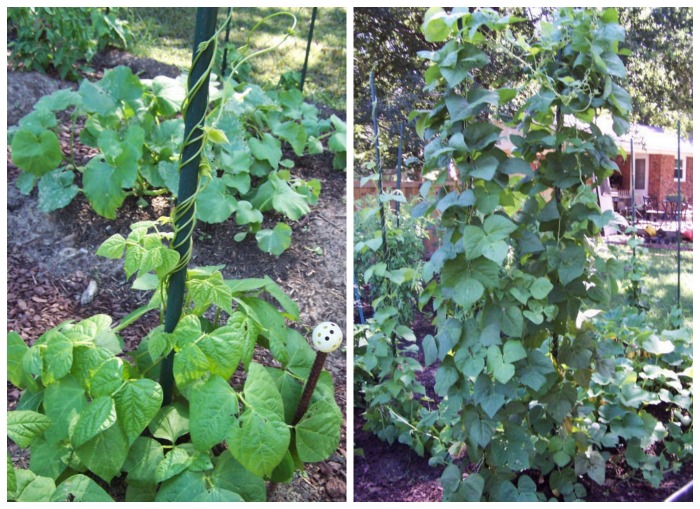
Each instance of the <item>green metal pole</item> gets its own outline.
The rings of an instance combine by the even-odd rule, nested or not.
[[[222,80],[225,75],[226,75],[227,61],[228,46],[230,35],[231,17],[232,7],[229,7],[228,12],[228,18],[226,27],[225,40],[225,44],[223,52],[221,72],[220,76]]]
[[[185,140],[193,140],[184,146],[181,155],[181,161],[188,162],[181,168],[179,184],[177,205],[194,195],[197,189],[199,177],[199,154],[202,143],[202,125],[208,104],[209,74],[207,72],[203,84],[191,98],[185,114]],[[209,45],[200,57],[196,58],[200,44],[210,39],[215,34],[218,8],[197,8],[193,57],[193,66],[188,77],[188,91],[192,91],[195,85],[207,71],[214,54],[213,45]],[[164,328],[165,333],[172,332],[180,319],[183,305],[187,266],[185,265],[171,275],[168,288]],[[189,208],[177,221],[176,227],[177,233],[173,243],[181,257],[187,256],[191,243],[191,235],[194,224],[194,208]],[[163,406],[172,403],[174,382],[173,375],[174,352],[164,359],[161,369],[160,381],[163,391]]]
[[[383,173],[381,165],[380,149],[379,144],[379,132],[377,114],[378,100],[376,94],[374,75],[374,71],[370,71],[370,91],[372,106],[372,117],[374,134],[375,154],[375,161],[378,174],[378,183],[379,187],[378,191],[380,212],[380,220],[384,258],[384,262],[388,262],[388,253],[386,239],[386,225],[384,205],[382,201],[383,187]]]
[[[307,72],[311,43],[312,43],[314,27],[317,14],[317,7],[313,7],[311,20],[307,43],[305,58],[300,82],[300,91],[303,92],[304,85]]]
[[[400,135],[398,151],[397,156],[397,172],[396,189],[399,190],[401,189],[401,182],[402,160],[403,130],[404,132],[404,122],[401,122],[400,127]],[[399,228],[399,220],[400,204],[397,200],[395,203],[396,227]]]
[[[632,226],[634,229],[635,223],[636,206],[635,203],[635,167],[634,150],[634,146],[632,137],[630,137],[630,165],[631,187],[631,192],[632,222]]]
[[[677,207],[678,219],[677,246],[677,304],[680,308],[681,286],[681,209],[682,205],[681,200],[681,153],[680,146],[681,142],[680,121],[677,121],[677,170],[678,192],[677,198],[678,200],[678,209]]]

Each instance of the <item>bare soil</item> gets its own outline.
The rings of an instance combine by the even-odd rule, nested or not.
[[[130,224],[139,220],[154,219],[170,213],[170,203],[163,197],[155,198],[143,209],[132,199],[125,202],[116,220],[110,221],[96,215],[81,194],[67,207],[48,215],[38,212],[35,192],[28,196],[21,195],[14,183],[19,173],[11,161],[8,147],[7,162],[7,329],[16,331],[30,344],[46,330],[68,320],[77,320],[99,313],[109,314],[116,321],[149,300],[148,292],[133,291],[126,280],[122,260],[108,260],[95,256],[95,251],[103,241],[115,233],[128,234]],[[319,203],[309,215],[297,222],[292,222],[293,238],[291,247],[278,258],[261,252],[252,238],[236,244],[232,238],[240,229],[231,220],[219,225],[198,224],[194,234],[194,256],[189,266],[226,265],[222,272],[226,278],[271,277],[300,305],[300,321],[293,325],[305,335],[319,321],[334,321],[346,330],[345,268],[346,252],[346,174],[332,171],[331,156],[323,155],[294,158],[296,164],[292,172],[303,178],[318,178],[323,184]],[[270,501],[346,501],[346,437],[344,420],[339,449],[327,461],[308,465],[305,475],[296,475],[293,483],[269,485],[268,496]],[[14,115],[8,117],[8,126],[16,123],[42,95],[70,85],[36,73],[8,72],[8,102]],[[175,67],[113,50],[92,62],[98,78],[107,66],[127,65],[144,78],[164,74],[174,77],[179,73]],[[330,354],[325,367],[333,376],[336,388],[336,401],[346,415],[346,369],[345,348]],[[157,313],[151,313],[123,331],[126,348],[132,347],[160,321]],[[20,450],[8,438],[8,450],[16,466],[27,468],[29,452]],[[98,289],[91,303],[81,306],[80,298],[92,280]],[[15,407],[20,392],[8,383],[8,410]],[[62,126],[61,143],[68,144],[68,126]],[[118,496],[120,479],[115,479],[109,488]],[[89,151],[82,147],[82,157],[89,157]],[[282,218],[275,217],[266,220],[273,224]],[[264,352],[258,352],[259,359],[265,360]],[[345,112],[334,112],[343,118]]]

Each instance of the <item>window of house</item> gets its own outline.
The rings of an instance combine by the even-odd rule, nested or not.
[[[680,170],[679,169],[678,160],[676,157],[674,160],[674,180],[678,181],[679,177],[681,182],[685,182],[686,178],[685,169],[685,158],[681,158],[680,163]],[[680,171],[680,175],[679,172]]]

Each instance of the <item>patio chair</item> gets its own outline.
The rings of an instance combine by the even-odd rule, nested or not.
[[[642,211],[644,219],[653,222],[657,222],[662,219],[665,214],[665,210],[659,209],[658,204],[657,198],[654,196],[643,196],[643,202]]]
[[[678,200],[668,200],[668,199],[663,202],[664,210],[663,218],[666,220],[677,221],[680,213],[680,217],[683,222],[686,218],[686,214],[688,207],[688,202],[683,200],[680,204],[680,212],[678,205],[679,205]]]

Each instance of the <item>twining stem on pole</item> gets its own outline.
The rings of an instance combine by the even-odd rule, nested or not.
[[[200,53],[200,44],[210,40],[216,31],[217,8],[197,8],[193,57],[193,65],[188,77],[188,98],[184,114],[185,126],[184,145],[180,160],[181,167],[176,210],[185,203],[189,205],[193,203],[190,198],[194,196],[198,187],[200,154],[203,141],[203,132],[202,128],[208,104],[210,65],[214,55],[214,45],[210,44]],[[182,212],[176,215],[174,227],[176,231],[173,246],[178,252],[185,263],[170,275],[164,324],[164,332],[172,333],[181,316],[184,298],[187,262],[191,252],[191,236],[195,220],[194,205],[181,208]],[[163,390],[163,406],[172,403],[174,382],[173,375],[174,351],[164,359],[161,367],[160,384]]]
[[[305,58],[303,66],[302,71],[300,82],[300,91],[303,92],[304,85],[307,72],[310,50],[312,41],[315,22],[317,14],[317,7],[313,7],[312,14],[308,36]]]
[[[379,132],[377,116],[377,111],[378,101],[376,93],[374,77],[374,71],[370,71],[370,89],[372,108],[372,117],[374,134],[375,154],[375,160],[378,176],[378,187],[379,205],[383,252],[384,256],[384,262],[388,262],[388,249],[386,239],[386,230],[384,204],[382,200],[383,186],[383,173],[381,165],[379,142]]]

